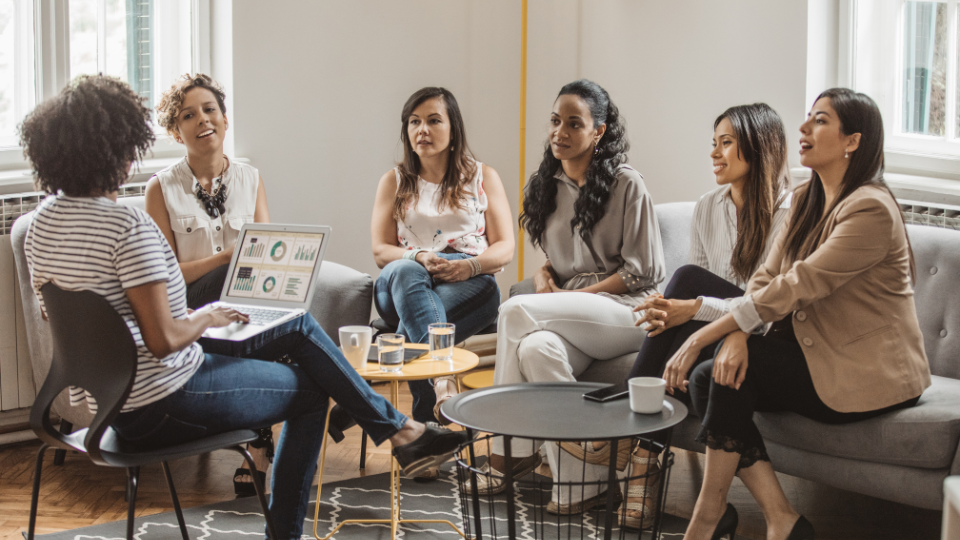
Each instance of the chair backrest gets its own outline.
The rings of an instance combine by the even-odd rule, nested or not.
[[[97,412],[86,435],[84,446],[95,463],[107,464],[100,456],[99,443],[104,433],[119,413],[130,393],[135,379],[138,358],[137,349],[130,330],[122,318],[104,298],[90,291],[66,291],[50,282],[40,287],[50,325],[53,344],[53,357],[49,373],[37,397],[31,412],[30,425],[42,441],[60,448],[70,444],[52,425],[49,419],[49,410],[56,396],[70,386],[83,388],[93,396],[97,404]]]
[[[666,278],[658,285],[661,292],[665,289],[675,271],[680,267],[688,263],[689,253],[691,224],[695,202],[678,202],[655,205],[655,209],[661,234],[666,270]]]

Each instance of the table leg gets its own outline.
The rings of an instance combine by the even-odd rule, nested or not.
[[[512,460],[511,437],[507,436],[503,436],[504,446],[504,454],[505,463],[504,480],[506,483],[507,507],[508,533],[510,539],[516,538],[515,509],[515,496],[513,486],[513,465]]]
[[[652,539],[659,539],[661,535],[662,519],[663,510],[665,509],[665,501],[670,472],[673,468],[666,461],[669,457],[673,428],[667,429],[665,444],[661,454],[664,460],[663,467],[667,467],[665,471],[659,472],[662,476],[658,492],[658,497],[656,507],[657,509],[652,530]]]
[[[610,454],[609,461],[607,495],[606,499],[604,533],[604,540],[610,540],[612,535],[612,531],[614,511],[614,500],[613,495],[618,483],[616,464],[617,464],[618,447],[619,439],[611,439],[609,443]]]
[[[475,473],[473,464],[476,463],[473,439],[473,432],[468,427],[467,432],[471,442],[468,450],[471,468],[470,472],[473,503],[474,520],[476,529],[475,534],[475,538],[482,538],[482,521],[480,513],[480,509],[479,492],[476,471]]]
[[[318,473],[318,484],[316,498],[314,519],[313,532],[313,536],[319,540],[321,540],[317,532],[319,511],[321,503],[321,494],[323,482],[323,475],[325,463],[325,456],[328,440],[328,431],[330,419],[330,415],[333,405],[333,401],[331,398],[328,403],[328,409],[324,425],[324,436],[321,449],[321,455]],[[323,538],[329,538],[336,530]]]

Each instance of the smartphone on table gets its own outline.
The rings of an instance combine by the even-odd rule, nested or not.
[[[627,382],[625,381],[618,384],[602,388],[589,392],[583,394],[583,398],[586,399],[599,402],[605,402],[623,398],[627,396],[629,392]]]

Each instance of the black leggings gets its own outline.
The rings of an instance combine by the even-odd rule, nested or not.
[[[667,363],[673,355],[691,335],[709,323],[701,321],[690,320],[686,323],[669,329],[654,337],[646,337],[628,378],[639,377],[662,377]],[[673,275],[665,290],[664,297],[668,299],[693,300],[700,296],[720,298],[730,298],[743,296],[744,291],[735,285],[696,265],[686,265],[679,268]],[[715,344],[709,344],[703,348],[694,366],[714,357]],[[666,442],[666,430],[647,434],[645,438],[661,444]],[[675,392],[673,396],[687,405],[691,405],[689,393]]]
[[[227,277],[227,272],[230,265],[221,265],[187,286],[187,304],[190,309],[198,309],[203,306],[217,301],[220,299],[223,287]]]
[[[786,339],[752,334],[747,341],[749,363],[744,381],[739,390],[717,384],[712,378],[714,359],[702,363],[694,369],[689,377],[691,398],[696,412],[702,419],[702,428],[696,440],[710,448],[741,454],[738,470],[752,465],[757,461],[770,461],[762,437],[753,420],[754,411],[790,411],[819,422],[830,424],[844,424],[868,419],[896,410],[913,406],[918,402],[919,396],[898,404],[877,410],[845,413],[835,411],[821,401],[816,391],[801,347],[790,334]]]

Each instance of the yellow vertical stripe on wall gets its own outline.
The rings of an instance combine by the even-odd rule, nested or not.
[[[521,93],[520,107],[519,176],[519,190],[518,217],[523,208],[525,181],[525,150],[526,128],[526,99],[527,95],[526,88],[527,60],[527,18],[528,4],[527,0],[521,0],[521,77],[520,81]],[[525,252],[524,231],[521,226],[518,233],[518,281],[522,281],[524,277],[524,256]]]

